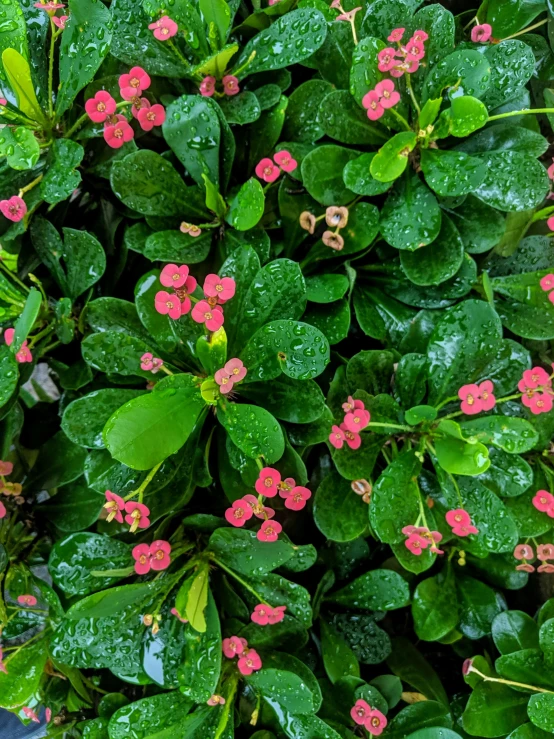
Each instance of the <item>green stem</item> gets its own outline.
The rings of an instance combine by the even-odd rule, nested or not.
[[[15,282],[24,290],[28,293],[30,289],[17,277],[17,275],[6,267],[0,258],[0,268]]]
[[[165,42],[172,50],[175,54],[186,67],[190,67],[190,64],[177,47],[171,39],[169,39],[169,40]]]
[[[142,503],[143,495],[145,490],[163,463],[163,461],[152,468],[145,479],[141,484],[138,489],[134,490],[127,496],[123,499],[126,501],[138,495],[140,504]]]
[[[416,109],[419,117],[421,110],[417,100],[412,86],[411,80],[411,76],[409,73],[405,75],[406,83],[408,90],[410,96]]]
[[[29,348],[31,348],[39,341],[45,336],[49,334],[56,328],[52,325],[48,325],[47,327],[37,334],[35,336],[31,337],[28,344]]]
[[[525,34],[547,23],[549,18],[545,18],[545,19],[520,31],[500,40],[503,41],[508,40]]]
[[[531,224],[539,220],[543,220],[554,213],[554,206],[549,206],[536,212],[531,219]]]
[[[487,122],[489,122],[515,116],[522,115],[528,115],[542,113],[554,113],[554,108],[541,108],[537,109],[524,109],[517,111],[513,111],[492,116],[487,119]]]
[[[392,113],[404,126],[407,131],[411,131],[412,130],[410,126],[403,116],[397,112],[394,108],[389,108],[388,111]],[[491,120],[490,118],[487,120]]]
[[[43,178],[42,174],[33,180],[28,184],[19,190],[18,196],[21,197],[27,192],[34,188],[36,185],[40,183]]]
[[[414,430],[413,427],[401,425],[385,423],[377,422],[370,422],[367,427],[376,427],[393,428],[399,430],[408,431],[412,432]]]
[[[554,691],[523,683],[494,677],[486,675],[471,665],[468,673],[474,673],[480,676],[485,682],[494,682],[527,689],[542,693],[554,694]]]
[[[49,56],[48,83],[48,109],[50,120],[53,116],[53,82],[54,60],[55,42],[56,38],[55,29],[55,25],[50,17],[50,28],[51,34]]]
[[[269,606],[270,604],[264,600],[262,596],[256,591],[245,581],[235,572],[220,561],[214,556],[210,555],[211,558],[214,563],[230,575],[235,579],[259,601],[259,602]]]
[[[523,393],[518,393],[502,398],[496,400],[496,405],[512,400],[519,399],[522,397]],[[460,416],[461,415],[465,415],[462,410],[449,414],[438,420],[445,420]]]

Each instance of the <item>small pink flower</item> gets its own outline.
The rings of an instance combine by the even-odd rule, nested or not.
[[[344,432],[345,441],[350,448],[354,450],[358,449],[361,445],[362,440],[360,434],[351,431],[344,423],[340,425],[340,429]]]
[[[40,723],[40,720],[35,712],[31,708],[27,707],[24,707],[21,709],[26,717],[36,723]]]
[[[147,371],[152,370],[153,366],[153,355],[149,352],[145,352],[141,357],[141,364],[140,366],[142,370]]]
[[[530,545],[526,544],[520,544],[515,547],[513,554],[514,558],[518,560],[532,560],[534,557],[534,553],[533,549]]]
[[[233,383],[237,383],[243,380],[247,373],[247,370],[243,363],[239,358],[233,358],[226,362],[224,367],[225,371],[229,373],[229,375],[233,381]]]
[[[274,611],[271,607],[265,604],[259,604],[255,606],[254,610],[251,615],[251,620],[255,623],[259,625],[264,626],[269,624],[269,615]]]
[[[380,119],[384,113],[385,109],[380,102],[381,98],[375,90],[371,90],[363,97],[362,102],[363,107],[367,110],[367,116],[372,121]]]
[[[6,516],[7,512],[5,505],[1,502],[0,503],[0,519],[2,519]]]
[[[255,487],[256,491],[261,495],[267,497],[274,497],[277,495],[281,481],[281,475],[279,471],[270,467],[265,467],[260,471],[258,479],[256,480]]]
[[[262,665],[261,659],[255,650],[249,648],[239,659],[237,664],[238,668],[242,675],[250,675],[254,671],[261,669]]]
[[[342,404],[342,408],[345,413],[359,409],[365,409],[364,403],[360,400],[355,400],[349,395],[347,402]]]
[[[224,87],[224,93],[229,96],[233,96],[239,93],[240,91],[239,83],[238,78],[232,75],[225,75],[222,79],[223,89]]]
[[[282,170],[286,172],[292,172],[297,168],[298,164],[297,162],[288,151],[284,150],[276,153],[273,158],[276,164],[279,165]]]
[[[548,563],[543,563],[537,568],[537,572],[542,573],[552,574],[554,571],[554,564]]]
[[[48,706],[45,711],[45,715],[46,723],[49,723],[51,719],[52,715],[52,712],[50,708]]]
[[[535,495],[532,500],[533,506],[541,512],[547,512],[554,507],[554,496],[549,492],[545,490],[539,490]]]
[[[0,460],[0,476],[7,476],[11,474],[13,470],[13,463],[11,462],[4,461]]]
[[[479,414],[482,410],[482,402],[479,396],[479,386],[473,383],[462,386],[458,392],[458,396],[462,401],[460,408],[464,414],[470,415]]]
[[[224,277],[220,278],[217,274],[208,274],[205,279],[203,287],[204,293],[206,297],[217,298],[221,304],[235,296],[236,284],[234,279],[229,277]]]
[[[199,87],[200,95],[207,97],[212,97],[215,91],[216,79],[214,76],[208,75],[202,81]]]
[[[224,324],[224,316],[220,306],[216,304],[213,308],[206,300],[201,300],[193,307],[191,315],[194,321],[198,323],[205,323],[207,329],[213,332],[217,331]]]
[[[540,285],[542,290],[547,292],[554,289],[554,274],[550,273],[543,277],[540,281]]]
[[[401,40],[405,31],[405,28],[395,28],[387,38],[390,42],[397,42]]]
[[[27,207],[25,202],[21,197],[14,195],[8,199],[0,200],[0,212],[8,219],[14,222],[18,222],[22,220],[27,212]]]
[[[181,301],[176,294],[171,294],[165,291],[158,291],[155,296],[155,308],[157,312],[163,315],[169,315],[169,317],[175,320],[179,318],[183,314]]]
[[[160,273],[160,283],[165,287],[170,287],[179,288],[184,286],[189,275],[189,267],[186,265],[167,264]]]
[[[85,104],[85,110],[90,120],[96,123],[103,123],[109,115],[113,115],[116,110],[116,102],[107,90],[99,90],[93,98],[89,98]]]
[[[554,230],[554,216],[553,216],[547,219],[547,226],[548,226],[550,230]]]
[[[106,519],[109,522],[115,519],[119,523],[123,523],[123,517],[122,512],[125,508],[125,501],[118,495],[108,490],[105,491],[106,502],[103,507],[109,512]]]
[[[331,5],[330,3],[330,8],[341,10],[341,0],[332,0]]]
[[[119,78],[120,95],[126,100],[131,100],[135,97],[140,97],[143,91],[147,89],[150,86],[151,82],[150,76],[139,66],[133,66],[128,74],[122,74]]]
[[[542,413],[549,412],[553,406],[553,400],[551,394],[537,392],[529,389],[522,397],[522,402],[534,415],[538,415]]]
[[[302,510],[306,505],[307,500],[311,497],[311,491],[305,487],[301,486],[296,486],[284,497],[280,491],[280,493],[285,499],[285,507],[291,510],[296,511]]]
[[[335,19],[335,21],[346,21],[350,23],[354,23],[356,14],[363,8],[360,6],[355,8],[350,11],[339,14]]]
[[[369,716],[371,712],[371,707],[364,699],[358,699],[349,713],[356,724],[363,726],[366,720]]]
[[[30,350],[27,345],[27,341],[24,341],[19,351],[15,355],[16,361],[19,363],[32,362],[32,355]]]
[[[329,442],[337,449],[341,449],[343,446],[346,439],[345,435],[343,431],[339,426],[333,425],[331,434],[329,436]]]
[[[125,504],[125,522],[131,527],[129,532],[134,533],[138,528],[145,529],[150,525],[149,516],[150,512],[149,508],[145,505],[136,501],[127,501]]]
[[[214,377],[215,382],[220,386],[220,392],[224,394],[230,393],[232,391],[234,382],[230,375],[225,368],[223,368],[215,372]]]
[[[219,695],[215,694],[214,694],[206,701],[207,705],[212,706],[223,705],[226,703],[225,698]]]
[[[257,533],[257,537],[259,541],[273,542],[277,541],[279,533],[282,531],[282,526],[278,522],[274,521],[264,521],[261,526]]]
[[[141,108],[138,112],[137,117],[139,124],[144,131],[149,131],[156,126],[161,126],[164,122],[166,117],[165,108],[160,104],[155,104],[148,108]]]
[[[6,106],[7,104],[7,99],[0,97],[0,106]]]
[[[377,709],[372,709],[370,714],[364,724],[366,730],[373,736],[379,736],[383,731],[387,725],[387,720],[384,714]]]
[[[445,517],[447,522],[452,528],[452,533],[457,536],[462,537],[478,533],[478,529],[471,523],[471,519],[468,513],[462,509],[456,509],[447,512]]]
[[[489,380],[486,380],[479,384],[479,396],[482,406],[482,411],[488,411],[495,407],[496,403],[496,399],[493,393],[494,389],[493,383]]]
[[[553,163],[548,167],[547,172],[548,175],[551,180],[553,180],[554,178],[554,158],[553,156],[552,161]]]
[[[117,123],[106,125],[103,132],[104,141],[112,148],[117,149],[122,147],[126,143],[130,141],[134,138],[134,132],[129,123],[125,120],[118,120]]]
[[[232,525],[236,527],[242,527],[253,515],[252,509],[248,502],[243,499],[238,499],[233,502],[231,507],[226,509],[225,514],[226,520]]]
[[[394,81],[386,79],[376,85],[375,91],[380,97],[380,103],[383,108],[387,109],[391,108],[400,101],[400,94],[395,89]]]
[[[459,537],[463,537],[468,536],[471,534],[478,534],[479,532],[475,526],[470,524],[471,525],[465,525],[455,526],[451,529],[453,534]]]
[[[269,616],[269,624],[272,625],[280,622],[284,620],[285,613],[284,613],[287,608],[286,606],[275,606],[272,612]]]
[[[158,571],[165,570],[171,562],[170,552],[171,554],[171,546],[169,542],[162,540],[155,540],[150,546],[150,565],[153,570]]]
[[[151,105],[150,101],[144,97],[136,97],[133,99],[133,103],[131,107],[131,113],[134,119],[138,119],[138,113],[143,109],[150,109]]]
[[[264,158],[256,165],[255,172],[258,177],[268,183],[274,182],[279,176],[281,171],[279,167],[278,168],[270,158]]]
[[[421,30],[416,30],[412,36],[412,40],[416,42],[423,42],[427,41],[429,37],[427,33],[425,31]]]
[[[418,534],[414,532],[409,535],[405,542],[405,546],[408,548],[411,553],[417,556],[421,555],[422,551],[429,546],[429,541]]]
[[[273,518],[275,515],[275,511],[272,509],[263,505],[258,499],[257,497],[251,494],[248,494],[243,496],[242,500],[248,503],[254,515],[259,518],[265,520]]]
[[[232,637],[223,639],[222,646],[223,652],[225,656],[231,659],[237,656],[242,654],[247,646],[247,642],[239,637],[237,636],[230,636]]]
[[[419,67],[419,60],[414,59],[406,57],[403,61],[400,62],[392,69],[390,71],[391,76],[398,78],[402,77],[406,73],[412,73],[416,72]]]
[[[370,421],[370,413],[364,409],[357,409],[346,414],[344,420],[344,424],[348,430],[354,433],[358,433],[365,428],[366,428]]]
[[[534,367],[530,370],[524,370],[522,378],[517,385],[520,392],[525,392],[526,389],[534,389],[547,387],[551,387],[551,379],[547,372],[542,367]]]
[[[406,52],[406,58],[410,60],[415,60],[419,61],[424,58],[425,54],[425,49],[423,43],[415,40],[412,38],[407,42],[405,50]]]
[[[149,25],[148,28],[153,31],[153,34],[156,39],[160,41],[166,41],[177,34],[179,25],[168,16],[166,15]]]
[[[554,545],[552,544],[537,545],[537,558],[542,561],[545,562],[549,560],[554,559]]]
[[[492,31],[491,25],[485,23],[485,24],[476,25],[471,31],[471,41],[478,43],[483,43],[488,42],[491,37]]]
[[[394,68],[397,63],[396,53],[397,53],[395,49],[391,47],[387,47],[378,53],[378,69],[382,72],[387,72]]]
[[[534,566],[528,563],[524,563],[516,566],[514,570],[527,572],[532,574],[535,570]]]
[[[188,619],[182,617],[178,610],[174,607],[170,610],[171,615],[175,616],[181,623],[188,623]]]
[[[146,575],[151,569],[150,545],[142,543],[135,546],[132,551],[132,555],[135,560],[135,566],[134,564],[135,573],[139,575]]]
[[[35,596],[28,594],[24,594],[17,597],[17,602],[22,605],[27,606],[34,607],[37,603],[37,599]]]
[[[52,21],[59,29],[64,30],[67,22],[69,20],[69,16],[67,15],[64,15],[60,16],[54,16],[52,17]]]
[[[34,3],[34,7],[44,10],[48,12],[53,11],[64,8],[66,6],[63,4],[50,1],[45,3],[38,2]]]

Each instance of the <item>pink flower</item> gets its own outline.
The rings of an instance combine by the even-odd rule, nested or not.
[[[388,47],[378,52],[378,69],[382,72],[386,72],[390,71],[394,67],[397,62],[396,54],[396,50],[392,47]]]
[[[128,122],[125,120],[119,120],[114,124],[106,125],[103,132],[104,139],[109,146],[116,149],[121,148],[126,143],[130,141],[134,138],[134,131]],[[118,116],[121,118],[124,116]]]
[[[179,318],[183,314],[187,312],[182,310],[182,304],[179,298],[176,294],[171,294],[165,291],[158,291],[155,296],[155,308],[157,312],[163,315],[169,315],[169,317],[175,320]]]
[[[538,511],[543,512],[549,512],[554,506],[554,496],[549,492],[545,490],[539,490],[535,495],[532,500],[533,505]]]
[[[427,33],[425,31],[421,30],[416,30],[412,36],[412,40],[416,42],[423,42],[427,41],[429,37]]]
[[[286,606],[275,606],[272,612],[269,616],[269,624],[272,625],[280,622],[284,620],[284,613],[287,608]]]
[[[344,420],[344,424],[348,430],[354,433],[358,433],[365,428],[366,428],[370,421],[370,413],[364,409],[357,409],[346,414]]]
[[[54,12],[58,9],[64,8],[65,6],[64,4],[58,3],[51,1],[44,3],[38,2],[34,3],[34,7],[44,10],[48,12],[53,10]]]
[[[235,295],[236,285],[234,278],[224,277],[220,278],[217,274],[208,274],[205,279],[203,287],[204,293],[206,297],[218,298],[218,302],[223,303],[231,298]]]
[[[150,546],[150,565],[153,570],[158,571],[165,570],[171,562],[170,552],[171,554],[171,546],[169,542],[162,540],[154,540]]]
[[[183,221],[180,226],[179,230],[183,233],[188,233],[191,237],[195,238],[199,236],[202,232],[202,231],[198,226],[194,224],[190,224],[184,221]],[[196,280],[195,283],[196,285]]]
[[[552,159],[553,163],[548,167],[547,172],[547,173],[550,179],[553,180],[554,178],[554,158]],[[552,194],[553,193],[549,194],[552,195]]]
[[[352,431],[348,429],[344,423],[340,425],[340,429],[344,432],[345,441],[350,448],[354,450],[358,449],[361,445],[361,437],[359,434]]]
[[[212,97],[215,91],[216,79],[214,76],[208,75],[202,81],[199,87],[200,94],[206,97]]]
[[[407,42],[405,50],[406,52],[406,58],[410,60],[416,60],[418,61],[424,58],[425,54],[425,49],[423,43],[415,40],[412,38]]]
[[[252,614],[251,615],[251,620],[255,623],[262,626],[269,624],[269,615],[273,613],[273,609],[265,603],[256,605]]]
[[[552,544],[537,545],[537,558],[544,562],[551,559],[554,559],[554,545]]]
[[[225,371],[229,373],[229,375],[233,381],[233,383],[237,383],[243,380],[247,373],[246,367],[244,367],[243,362],[237,358],[233,358],[226,362],[224,367]]]
[[[494,391],[494,385],[490,380],[486,380],[479,384],[479,397],[482,404],[482,411],[488,411],[495,407],[496,403],[496,399],[493,393]]]
[[[135,501],[127,501],[125,504],[125,522],[131,527],[129,532],[134,533],[138,528],[143,529],[147,528],[150,524],[149,518],[150,510],[146,505]]]
[[[118,495],[108,490],[105,491],[106,502],[103,507],[109,512],[106,519],[109,522],[115,519],[119,523],[123,523],[123,517],[122,512],[125,508],[125,501]]]
[[[188,619],[182,617],[178,610],[175,607],[170,610],[171,615],[175,616],[181,623],[188,623]]]
[[[148,544],[143,543],[135,546],[132,551],[132,555],[135,560],[134,570],[136,574],[141,575],[147,574],[150,571],[151,567],[150,548]]]
[[[2,519],[6,516],[7,512],[7,511],[4,504],[1,501],[0,503],[0,519]]]
[[[0,210],[5,217],[14,222],[18,222],[22,220],[27,212],[27,207],[25,202],[21,197],[14,195],[8,199],[0,200]]]
[[[211,307],[207,301],[201,300],[193,307],[191,315],[194,321],[198,323],[205,323],[207,330],[215,332],[224,324],[224,316],[220,306],[218,305]]]
[[[387,38],[390,42],[397,42],[401,40],[405,31],[405,28],[395,28]]]
[[[554,230],[554,216],[547,219],[547,224],[550,230]]]
[[[214,379],[216,383],[220,386],[220,392],[224,394],[231,392],[233,388],[233,381],[228,372],[223,368],[214,373]]]
[[[369,716],[371,712],[371,708],[369,704],[363,699],[358,699],[349,713],[356,724],[363,726],[366,720]]]
[[[52,21],[59,29],[64,30],[65,28],[66,22],[68,21],[69,17],[68,15],[63,15],[59,17],[55,16],[52,17]]]
[[[331,434],[329,436],[329,442],[337,449],[341,449],[343,446],[346,439],[345,435],[343,431],[339,426],[333,425]]]
[[[85,110],[91,120],[96,123],[104,122],[108,116],[110,116],[114,114],[116,110],[116,102],[112,96],[105,90],[101,90],[96,93],[94,97],[89,99],[85,103]]]
[[[417,556],[421,555],[423,549],[425,549],[429,546],[429,542],[418,534],[414,532],[409,535],[405,542],[406,547],[408,548],[411,553]]]
[[[462,412],[468,415],[472,415],[480,413],[483,409],[483,404],[480,395],[480,389],[478,385],[472,383],[462,386],[458,392],[458,397],[462,400],[461,407]]]
[[[46,723],[49,723],[51,719],[52,713],[51,709],[48,706],[45,711],[45,715]]]
[[[219,695],[215,694],[214,694],[206,701],[207,705],[212,706],[223,705],[226,703],[225,698]]]
[[[13,464],[12,462],[2,461],[0,459],[0,476],[7,476],[11,474],[13,470]]]
[[[231,507],[226,509],[225,514],[226,520],[232,525],[236,527],[242,527],[253,515],[252,509],[248,503],[248,502],[243,499],[238,499],[233,502]]]
[[[223,652],[225,656],[231,659],[238,655],[242,654],[247,644],[246,640],[242,639],[237,636],[230,636],[232,637],[223,639],[222,646]]]
[[[285,499],[285,507],[291,510],[296,511],[302,510],[306,505],[307,500],[311,497],[311,491],[305,487],[301,486],[296,486],[288,493]]]
[[[7,100],[4,98],[0,97],[0,106],[6,106],[7,104]]]
[[[140,96],[144,90],[148,89],[151,83],[150,77],[143,68],[137,66],[133,66],[128,74],[122,74],[119,78],[120,95],[126,100],[131,100],[135,97],[140,97]]]
[[[363,107],[367,110],[367,116],[371,121],[378,120],[384,113],[385,109],[380,101],[380,97],[375,90],[371,90],[363,97],[362,102]]]
[[[131,113],[134,119],[138,119],[138,113],[143,109],[150,109],[151,105],[150,101],[144,97],[135,97],[132,104],[131,109]]]
[[[37,715],[31,708],[27,707],[24,707],[21,709],[26,717],[36,723],[40,723],[40,720]]]
[[[552,386],[550,377],[546,371],[540,367],[534,367],[530,370],[525,370],[521,379],[518,384],[518,389],[523,392],[528,389],[534,389],[548,387]]]
[[[462,537],[478,533],[478,529],[471,524],[471,519],[468,513],[463,509],[456,509],[447,512],[445,517],[447,522],[452,528],[452,533],[457,536]]]
[[[163,106],[159,104],[155,104],[148,108],[142,108],[138,111],[137,118],[143,131],[149,131],[156,126],[160,126],[164,123],[166,116],[165,110]]]
[[[275,511],[272,509],[263,505],[254,495],[248,494],[243,496],[242,500],[248,503],[252,511],[255,516],[264,520],[270,519],[275,516]]]
[[[177,34],[178,30],[178,26],[176,22],[172,20],[169,16],[166,15],[148,26],[149,29],[153,31],[154,36],[157,40],[166,41]]]
[[[27,339],[22,344],[20,349],[15,355],[16,361],[19,363],[32,362],[32,355],[30,350],[27,344]],[[6,345],[10,346],[13,342],[13,338],[16,331],[12,328],[4,330],[4,336]]]
[[[487,24],[480,24],[472,28],[471,33],[471,41],[478,43],[483,43],[487,42],[491,38],[492,30],[491,25]]]
[[[282,531],[282,526],[278,522],[274,521],[264,521],[262,524],[260,529],[257,533],[257,537],[259,541],[273,542],[277,541],[279,533]]]
[[[264,158],[256,165],[255,172],[258,177],[268,183],[274,182],[280,176],[280,168],[274,164],[272,160],[268,158]]]
[[[519,565],[515,567],[515,570],[520,571],[528,572],[529,573],[533,573],[535,570],[534,566],[530,564],[526,563]]]
[[[229,96],[233,96],[239,93],[240,91],[239,83],[238,78],[232,75],[225,75],[222,79],[223,89],[224,87],[224,93]]]
[[[238,668],[242,675],[250,675],[254,671],[260,670],[262,666],[262,662],[256,651],[252,649],[248,649],[239,659],[237,664]]]
[[[278,494],[279,485],[281,482],[281,475],[279,471],[270,467],[265,467],[260,471],[258,479],[255,484],[256,491],[261,495],[267,497],[274,497]]]
[[[395,90],[395,86],[393,81],[388,79],[376,84],[375,91],[380,97],[380,103],[383,108],[388,109],[397,104],[400,100],[400,96],[399,92]]]
[[[347,402],[342,404],[342,408],[345,413],[358,409],[365,409],[364,403],[360,400],[355,400],[349,395]]]
[[[160,283],[165,287],[181,288],[185,284],[189,275],[189,267],[186,265],[177,266],[176,264],[167,264],[160,273]]]
[[[276,153],[273,158],[276,164],[280,166],[283,171],[288,172],[294,171],[297,168],[298,164],[297,162],[288,151],[284,150]]]
[[[37,599],[35,596],[28,594],[24,594],[17,597],[17,602],[22,605],[34,607],[37,603]]]
[[[540,285],[543,291],[547,292],[554,289],[554,274],[550,273],[543,277],[540,281]]]
[[[520,544],[515,547],[513,554],[514,558],[518,560],[532,560],[534,557],[534,553],[533,549],[530,545],[526,544]]]
[[[554,571],[554,564],[547,563],[543,563],[537,568],[537,572],[542,573],[552,574]]]
[[[141,357],[141,364],[140,366],[142,370],[147,371],[152,370],[153,366],[153,355],[149,352],[145,352]]]
[[[379,736],[383,731],[387,725],[387,720],[384,714],[377,709],[372,709],[371,713],[364,723],[365,728],[371,735],[375,736]]]
[[[531,390],[528,390],[522,397],[522,402],[534,415],[538,415],[542,413],[549,412],[553,406],[553,402],[552,395],[546,393],[542,393]]]
[[[361,6],[355,8],[350,11],[339,14],[335,19],[335,21],[346,21],[350,23],[354,22],[356,14],[363,8]]]

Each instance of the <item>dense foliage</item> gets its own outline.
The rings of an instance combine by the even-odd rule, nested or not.
[[[0,12],[0,328],[0,705],[27,723],[43,723],[49,736],[91,739],[232,739],[333,739],[383,735],[387,739],[457,739],[468,737],[539,739],[554,734],[554,352],[554,228],[552,134],[554,117],[554,4],[549,0],[487,0],[478,8],[462,0],[437,4],[410,0],[169,0],[69,0],[65,3],[2,0]]]

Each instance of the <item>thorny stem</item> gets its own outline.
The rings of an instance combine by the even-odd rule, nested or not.
[[[257,599],[262,603],[269,606],[270,604],[264,600],[262,596],[256,591],[245,581],[235,572],[224,564],[214,556],[210,555],[211,558],[214,563],[230,575],[235,579]]]
[[[485,682],[494,682],[517,687],[524,688],[542,693],[554,694],[554,691],[523,683],[494,677],[486,675],[471,665],[469,666],[468,674],[473,672],[481,677]]]

